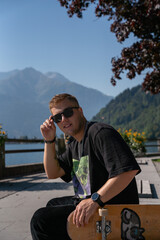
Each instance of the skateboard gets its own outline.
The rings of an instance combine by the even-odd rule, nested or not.
[[[71,213],[68,219],[67,226],[67,230],[69,235],[72,240],[104,240],[108,239],[115,240],[160,240],[160,205],[105,205],[102,209],[98,209],[96,213],[91,217],[88,224],[83,227],[77,228],[73,223],[73,213]]]

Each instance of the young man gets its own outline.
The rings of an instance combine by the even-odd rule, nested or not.
[[[74,211],[73,223],[80,227],[87,224],[90,218],[96,211],[100,207],[102,207],[106,204],[137,204],[139,203],[135,177],[136,174],[141,171],[134,157],[127,144],[124,142],[119,133],[110,126],[102,123],[87,122],[82,110],[76,98],[68,94],[59,94],[52,98],[50,102],[50,110],[52,114],[40,127],[42,135],[45,141],[44,160],[44,165],[45,171],[48,177],[54,179],[61,177],[64,181],[68,182],[72,180],[75,192],[75,196],[58,198],[50,200],[46,207],[36,211],[31,220],[31,231],[33,240],[54,240],[52,239],[66,240],[70,239],[67,233],[66,226],[67,219],[70,213]],[[74,137],[64,153],[60,156],[56,156],[55,145],[56,127],[55,122],[65,134]]]

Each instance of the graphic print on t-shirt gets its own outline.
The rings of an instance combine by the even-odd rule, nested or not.
[[[90,183],[89,166],[89,159],[88,155],[80,158],[80,161],[75,159],[71,160],[73,161],[73,166],[72,175],[73,183],[75,194],[82,198],[84,198],[88,195],[91,195],[90,187]]]

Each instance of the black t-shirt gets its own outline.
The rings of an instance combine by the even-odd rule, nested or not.
[[[110,178],[112,178],[122,173],[133,170],[137,170],[141,171],[129,147],[125,142],[117,131],[112,127],[106,124],[91,122],[86,123],[86,128],[83,140],[79,143],[74,139],[70,144],[65,153],[58,157],[60,165],[64,170],[65,174],[62,178],[64,181],[68,182],[72,180],[74,186],[75,194],[80,196],[80,197],[84,198],[99,190],[106,182]],[[108,204],[134,204],[139,203],[136,182],[134,178],[130,184],[119,194],[106,203]]]

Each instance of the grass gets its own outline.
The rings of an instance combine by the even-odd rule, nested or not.
[[[160,162],[160,159],[153,159],[152,161],[156,162]]]

